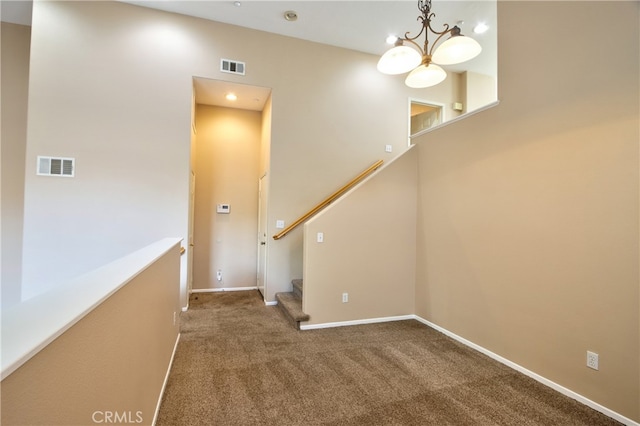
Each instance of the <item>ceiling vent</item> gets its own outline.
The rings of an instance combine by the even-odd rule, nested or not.
[[[238,61],[226,59],[221,59],[221,63],[220,70],[222,72],[236,74],[241,75],[245,75],[245,63]]]
[[[39,156],[37,158],[37,175],[50,176],[73,177],[75,168],[75,159],[73,158],[47,157]]]

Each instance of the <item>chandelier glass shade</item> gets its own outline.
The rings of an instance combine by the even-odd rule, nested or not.
[[[378,63],[377,68],[381,73],[392,75],[407,73],[408,72],[420,65],[422,58],[420,54],[416,49],[400,44],[389,50],[382,56]]]
[[[482,49],[479,43],[472,38],[461,35],[455,35],[443,42],[435,51],[432,57],[432,62],[442,65],[453,65],[468,61],[479,55]],[[459,32],[458,26],[453,28]]]
[[[479,43],[473,39],[462,35],[458,26],[450,28],[448,24],[444,24],[444,29],[436,32],[431,26],[431,21],[435,15],[431,10],[431,0],[418,0],[418,8],[422,14],[417,18],[422,25],[420,32],[414,37],[409,37],[408,31],[403,38],[397,38],[394,47],[385,53],[378,62],[377,68],[380,72],[393,75],[405,73],[411,71],[405,81],[406,85],[413,88],[423,88],[433,86],[443,81],[446,77],[446,73],[439,65],[455,65],[469,60],[477,56],[482,49]],[[415,41],[424,33],[425,38],[423,48]],[[429,43],[429,31],[437,37],[430,47]],[[448,35],[450,37],[438,45],[439,41]]]
[[[422,88],[434,86],[445,80],[447,76],[446,72],[440,67],[434,64],[421,65],[411,71],[405,80],[405,84],[409,87],[414,88]]]

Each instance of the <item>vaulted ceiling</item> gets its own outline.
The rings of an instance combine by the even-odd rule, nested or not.
[[[420,14],[415,0],[369,1],[323,1],[305,0],[301,1],[225,0],[202,1],[172,0],[153,1],[149,0],[121,0],[127,3],[250,28],[373,54],[380,55],[390,47],[385,40],[389,34],[402,35],[408,32],[410,36],[417,35],[421,28],[417,18]],[[495,0],[454,1],[433,0],[432,10],[435,14],[432,24],[435,29],[442,29],[445,24],[458,25],[464,34],[474,37],[483,47],[483,52],[478,57],[459,66],[444,67],[452,71],[468,70],[497,77],[497,17]],[[2,0],[1,20],[30,26],[31,14],[31,1],[12,1]],[[474,34],[473,29],[481,21],[490,28],[485,34]],[[297,18],[294,22],[284,18],[287,11],[295,11]]]

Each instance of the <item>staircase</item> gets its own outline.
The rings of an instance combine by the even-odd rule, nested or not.
[[[301,321],[307,321],[311,318],[302,311],[302,299],[303,283],[302,279],[292,279],[293,292],[283,292],[275,294],[275,298],[278,303],[278,306],[285,316],[292,324],[295,328],[299,330]]]

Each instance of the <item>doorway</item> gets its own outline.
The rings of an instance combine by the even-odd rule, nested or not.
[[[444,110],[444,104],[436,103],[428,101],[423,101],[412,99],[410,99],[409,114],[409,138],[423,131],[441,124],[445,121]]]
[[[259,289],[263,295],[265,291],[266,249],[266,238],[257,238],[261,227],[263,236],[267,236],[266,223],[268,200],[266,193],[266,181],[262,182],[261,176],[266,176],[265,145],[265,118],[262,110],[270,101],[270,89],[259,88],[216,80],[194,78],[194,115],[197,130],[192,158],[197,179],[193,207],[193,292],[227,291]],[[235,100],[225,97],[231,93],[235,93]]]

